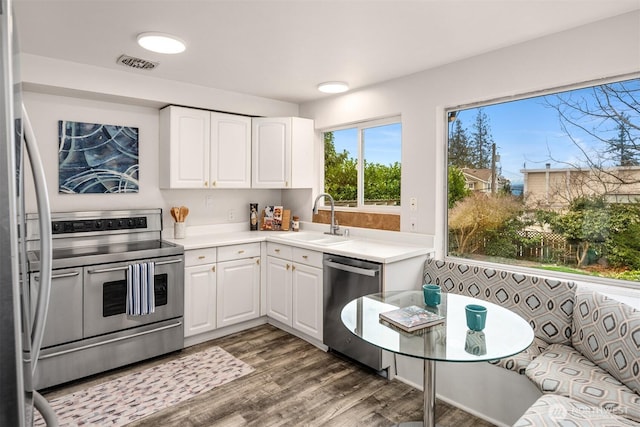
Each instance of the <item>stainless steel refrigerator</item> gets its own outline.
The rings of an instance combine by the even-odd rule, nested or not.
[[[34,405],[43,416],[46,423],[51,426],[57,424],[55,415],[44,398],[32,388],[32,379],[44,333],[51,279],[51,225],[49,204],[44,174],[30,123],[22,103],[16,34],[11,5],[11,0],[0,0],[0,40],[1,60],[0,69],[2,100],[0,107],[0,426],[32,426],[34,417]],[[40,220],[41,252],[44,264],[35,304],[31,304],[27,271],[25,243],[24,181],[25,161],[30,163]]]

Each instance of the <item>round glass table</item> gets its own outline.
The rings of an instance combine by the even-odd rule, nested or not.
[[[533,342],[534,335],[532,327],[521,317],[508,309],[486,301],[466,296],[442,292],[441,304],[436,307],[427,307],[424,303],[422,291],[397,291],[363,296],[351,301],[343,309],[341,313],[342,322],[348,330],[360,338],[387,351],[424,360],[424,409],[423,426],[435,427],[435,361],[462,362],[478,362],[504,358],[523,351]],[[380,321],[379,313],[414,305],[444,316],[446,322],[409,333]],[[488,308],[484,331],[476,332],[468,329],[466,323],[465,306],[469,304],[477,304]]]

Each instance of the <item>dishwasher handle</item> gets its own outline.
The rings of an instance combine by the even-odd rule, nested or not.
[[[380,269],[379,268],[373,269],[369,269],[360,267],[352,266],[336,262],[329,260],[325,260],[325,265],[333,268],[357,274],[371,277],[375,277],[379,273]]]

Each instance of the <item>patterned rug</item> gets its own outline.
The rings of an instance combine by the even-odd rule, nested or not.
[[[252,372],[253,368],[218,347],[213,347],[204,351],[173,360],[151,368],[124,376],[80,391],[51,400],[50,403],[57,415],[60,426],[121,426],[181,402]],[[36,411],[35,426],[44,426],[44,421]]]

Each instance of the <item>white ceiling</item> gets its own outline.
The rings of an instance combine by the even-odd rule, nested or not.
[[[415,0],[411,1],[353,0],[224,1],[212,0],[14,0],[14,8],[22,52],[173,80],[280,100],[300,103],[328,96],[318,92],[315,87],[323,81],[344,80],[354,89],[399,77],[634,10],[640,9],[640,0]],[[137,34],[148,31],[171,33],[187,41],[187,51],[177,55],[162,55],[146,51],[135,44]],[[151,71],[135,70],[115,63],[121,53],[159,62],[159,66]]]

